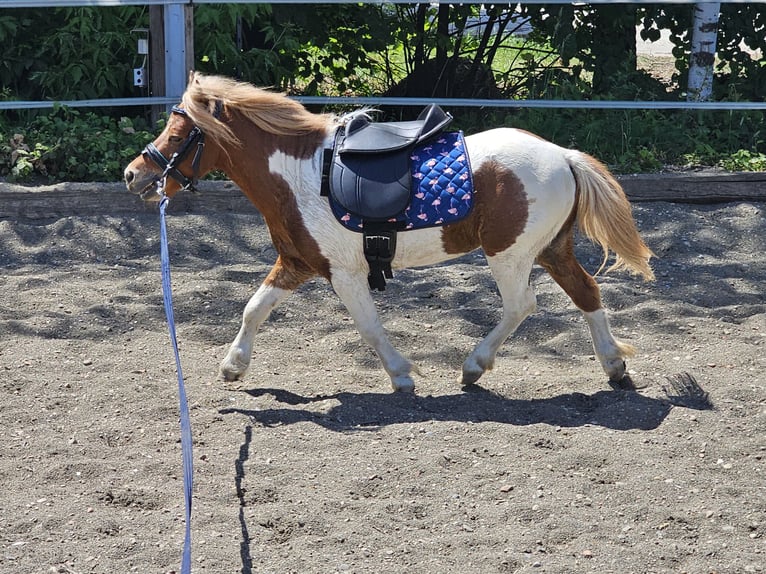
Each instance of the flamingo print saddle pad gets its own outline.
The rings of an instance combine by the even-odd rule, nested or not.
[[[409,206],[387,221],[400,231],[445,225],[461,220],[469,214],[473,206],[473,178],[462,132],[442,132],[433,138],[415,147],[409,152],[411,183]],[[364,232],[364,222],[362,217],[350,212],[338,203],[330,194],[330,205],[335,216],[346,228],[359,232]]]

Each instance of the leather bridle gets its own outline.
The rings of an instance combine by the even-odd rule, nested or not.
[[[158,181],[162,190],[168,176],[180,184],[182,188],[181,191],[196,191],[196,186],[199,174],[199,168],[205,143],[205,136],[201,129],[195,125],[181,144],[179,148],[169,159],[151,142],[144,149],[142,153],[154,162],[163,172]],[[177,166],[186,158],[196,145],[196,149],[192,162],[193,175],[189,177],[183,174]],[[217,119],[220,115],[223,105],[221,101],[217,99],[213,113],[213,117]],[[178,106],[172,106],[171,112],[188,117],[186,110]]]

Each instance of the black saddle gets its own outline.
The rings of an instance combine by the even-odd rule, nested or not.
[[[361,115],[354,118],[338,132],[329,170],[329,191],[335,201],[350,212],[368,221],[385,221],[393,217],[406,208],[410,200],[410,192],[409,153],[413,147],[439,133],[452,121],[452,117],[436,105],[429,105],[415,121],[380,123],[372,122],[367,116]]]
[[[397,227],[389,221],[409,206],[411,193],[410,153],[413,148],[443,131],[452,120],[452,116],[433,103],[423,110],[416,121],[377,123],[362,115],[353,118],[337,132],[333,150],[325,151],[325,164],[323,172],[322,195],[330,195],[336,203],[363,220],[365,254],[370,265],[369,283],[372,288],[383,290],[385,286],[384,277],[392,278],[390,263],[394,256]]]
[[[369,117],[365,115],[355,116],[345,127],[345,134],[337,149],[338,153],[372,153],[391,152],[412,147],[440,132],[452,121],[451,115],[445,112],[438,105],[432,104],[423,110],[417,119],[413,121],[391,122],[376,123],[371,121]]]

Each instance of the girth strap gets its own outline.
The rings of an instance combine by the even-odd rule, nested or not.
[[[365,258],[369,265],[368,282],[370,289],[384,291],[386,284],[385,279],[393,278],[391,263],[394,257],[396,249],[396,236],[399,224],[392,222],[378,222],[365,220],[363,230],[363,249]],[[325,148],[323,158],[323,165],[320,195],[325,196],[330,196],[330,166],[333,160],[335,148],[344,134],[342,126],[336,133],[334,148]]]
[[[384,291],[386,285],[385,278],[393,278],[391,263],[394,257],[396,248],[397,224],[389,222],[365,222],[363,232],[363,244],[365,257],[369,265],[368,282],[370,289]]]

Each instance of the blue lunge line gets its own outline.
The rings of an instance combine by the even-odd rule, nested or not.
[[[184,489],[185,501],[185,536],[181,570],[181,574],[191,574],[191,522],[193,471],[192,439],[189,413],[176,335],[172,299],[169,256],[165,218],[165,211],[170,199],[164,195],[159,204],[160,218],[161,258],[162,284],[164,303],[170,338],[174,353],[177,370],[178,388],[180,409],[181,442],[182,448]]]

